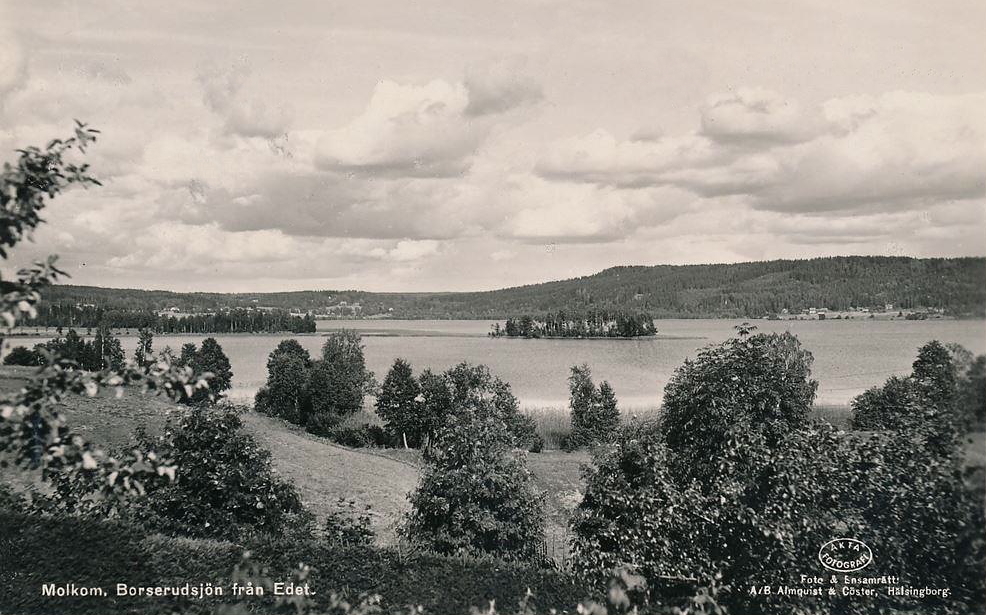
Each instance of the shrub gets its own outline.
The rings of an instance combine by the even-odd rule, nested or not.
[[[269,453],[241,430],[242,423],[236,412],[228,407],[213,408],[193,408],[184,413],[177,423],[169,423],[161,437],[154,441],[142,435],[145,444],[156,446],[157,450],[174,460],[178,467],[174,484],[148,490],[147,497],[134,502],[129,511],[130,516],[155,529],[177,535],[238,538],[250,533],[282,535],[296,529],[295,525],[304,523],[304,510],[294,486],[282,480],[273,472]]]
[[[308,416],[305,427],[308,432],[323,437],[330,437],[333,432],[339,424],[341,419],[337,416],[328,412],[314,412]]]
[[[329,512],[323,525],[323,532],[330,543],[354,546],[368,545],[373,543],[375,536],[371,526],[370,507],[358,509],[356,501],[340,498],[335,509]]]
[[[586,364],[571,367],[569,383],[572,432],[565,441],[565,449],[571,450],[585,446],[595,445],[608,441],[614,434],[619,424],[619,412],[615,395],[609,383],[605,381],[597,388],[592,381],[590,368]]]
[[[535,561],[541,556],[544,539],[544,493],[540,492],[521,452],[510,450],[514,439],[503,422],[488,414],[479,412],[454,417],[440,433],[416,491],[411,496],[412,509],[402,530],[408,538],[442,554],[488,554],[507,559]]]
[[[27,348],[23,346],[18,346],[11,349],[10,353],[3,360],[3,365],[26,366],[39,366],[44,364],[44,357],[36,350]]]
[[[334,443],[353,448],[360,448],[369,446],[375,443],[369,432],[369,426],[365,424],[357,426],[334,427],[327,435]]]
[[[485,365],[471,365],[467,363],[461,363],[439,375],[425,369],[421,376],[421,431],[425,441],[434,440],[450,419],[467,415],[488,417],[504,425],[512,446],[535,452],[543,450],[544,442],[537,432],[535,420],[520,412],[518,402],[507,383],[494,376]]]
[[[688,360],[675,372],[665,389],[661,424],[665,442],[674,454],[670,461],[678,466],[683,477],[707,482],[715,472],[715,464],[724,449],[728,432],[738,425],[764,433],[770,442],[776,443],[789,431],[806,426],[818,383],[810,378],[813,359],[812,354],[802,348],[798,339],[790,333],[752,335],[744,328],[738,336],[723,343],[703,349],[695,360]]]
[[[720,445],[706,452],[712,471],[697,482],[691,469],[678,463],[681,441],[667,442],[668,428],[626,427],[611,446],[598,450],[593,467],[587,470],[585,495],[573,516],[572,562],[575,573],[602,592],[612,569],[626,563],[646,579],[651,601],[681,606],[702,587],[722,605],[735,612],[782,613],[797,609],[808,612],[868,613],[896,610],[928,612],[975,612],[983,609],[986,565],[982,477],[973,482],[964,481],[960,451],[954,447],[945,452],[927,444],[937,429],[932,422],[917,422],[900,431],[865,435],[839,431],[827,424],[795,426],[787,430],[763,428],[745,418],[749,408],[725,390],[704,400],[727,416],[741,417],[717,432]],[[881,591],[874,596],[796,596],[752,594],[749,588],[765,583],[798,585],[800,574],[831,576],[816,559],[821,544],[838,537],[854,537],[869,545],[882,570],[893,570],[903,584],[952,588],[949,598],[892,597]],[[736,379],[754,399],[781,399],[800,384],[762,373],[758,383],[773,388],[774,395],[752,389],[750,379]],[[718,379],[750,360],[743,352],[721,363],[711,372]],[[927,374],[943,374],[937,353],[931,352]]]

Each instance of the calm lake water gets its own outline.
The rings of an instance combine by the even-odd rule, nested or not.
[[[682,320],[656,320],[659,333],[655,338],[631,340],[528,340],[485,337],[493,321],[318,321],[319,333],[295,338],[314,355],[318,354],[325,332],[347,327],[363,333],[367,364],[381,382],[395,357],[407,359],[417,373],[425,367],[440,371],[462,361],[485,364],[512,387],[523,406],[567,406],[567,374],[572,364],[589,363],[596,381],[608,380],[613,386],[623,409],[656,407],[660,403],[663,389],[675,369],[687,358],[694,357],[702,347],[730,338],[740,320]],[[919,346],[932,339],[959,343],[977,354],[986,353],[986,320],[879,321],[832,320],[824,321],[755,321],[760,332],[791,331],[815,357],[813,376],[820,381],[817,404],[846,405],[855,395],[895,374],[908,374]],[[230,358],[235,377],[230,398],[247,401],[265,381],[267,355],[285,335],[215,336]],[[168,345],[177,350],[186,341],[200,342],[205,336],[156,336],[153,344],[156,350]],[[21,344],[33,345],[39,338],[9,339],[5,349]],[[130,357],[137,342],[133,336],[121,340]]]

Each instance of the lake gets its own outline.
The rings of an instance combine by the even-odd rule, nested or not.
[[[533,340],[485,337],[493,321],[410,321],[388,320],[318,321],[319,334],[295,337],[314,355],[318,354],[325,333],[340,328],[352,328],[363,333],[367,364],[381,382],[395,357],[408,359],[418,374],[425,366],[440,371],[462,361],[484,364],[510,384],[523,406],[567,406],[567,373],[572,364],[589,363],[596,381],[609,380],[624,410],[658,407],[663,389],[676,368],[708,344],[718,343],[734,334],[734,328],[741,320],[672,319],[656,321],[659,333],[655,338],[578,340],[574,339]],[[792,331],[815,357],[813,375],[819,382],[817,404],[844,405],[860,392],[883,381],[892,374],[908,374],[919,346],[932,339],[959,343],[977,354],[986,353],[986,320],[872,321],[856,320],[792,321],[754,321],[760,332]],[[285,335],[216,335],[231,361],[234,377],[230,398],[247,402],[265,381],[267,355]],[[177,351],[184,342],[200,342],[204,335],[190,336],[156,336],[154,349],[168,345]],[[32,345],[42,338],[10,338],[4,350],[16,345]],[[128,356],[132,355],[137,340],[132,336],[121,339]]]

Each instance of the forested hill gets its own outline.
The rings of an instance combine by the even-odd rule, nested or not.
[[[308,291],[273,293],[182,293],[58,285],[47,290],[46,301],[58,305],[95,305],[105,309],[158,310],[177,308],[184,312],[204,312],[240,307],[263,307],[341,316],[388,316],[396,318],[496,318],[588,308],[625,308],[648,312],[657,317],[757,317],[788,311],[793,313],[810,308],[881,308],[892,303],[895,309],[935,308],[956,316],[986,316],[986,258],[917,259],[900,257],[851,257],[782,260],[733,264],[634,266],[614,267],[590,276],[484,292],[444,293],[374,293],[358,291]]]

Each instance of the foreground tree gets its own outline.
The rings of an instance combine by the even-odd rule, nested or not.
[[[454,555],[476,555],[487,554],[510,560],[537,560],[542,554],[544,539],[544,494],[538,489],[533,475],[527,467],[524,454],[513,449],[513,438],[506,424],[496,418],[492,408],[476,407],[455,417],[438,433],[436,442],[417,489],[411,496],[412,509],[402,530],[406,537],[439,553]],[[474,400],[478,404],[489,406],[493,402]]]
[[[674,454],[673,462],[686,477],[706,482],[716,473],[716,459],[726,449],[730,429],[737,425],[764,434],[769,442],[775,443],[792,430],[806,426],[818,384],[811,376],[812,354],[801,347],[800,341],[790,333],[753,334],[747,327],[737,336],[721,344],[704,348],[694,360],[687,360],[674,374],[665,389],[661,425],[665,442]]]
[[[153,439],[141,433],[138,442],[144,446],[152,445],[177,464],[176,481],[172,484],[155,486],[149,489],[147,496],[129,507],[126,515],[155,530],[177,535],[239,539],[251,534],[283,535],[307,523],[300,497],[292,485],[279,478],[272,468],[270,454],[242,431],[242,421],[233,410],[221,408],[194,408],[166,427],[161,437]]]
[[[175,468],[155,453],[135,450],[117,458],[108,455],[72,430],[58,409],[65,395],[96,395],[101,389],[137,386],[147,391],[163,393],[174,399],[183,399],[206,385],[187,370],[156,362],[144,366],[128,365],[118,371],[107,369],[92,373],[80,371],[76,362],[64,358],[57,352],[47,351],[44,365],[31,381],[16,393],[0,400],[0,463],[20,465],[25,470],[41,470],[41,479],[60,483],[87,483],[98,497],[82,502],[69,502],[66,506],[97,506],[110,513],[127,497],[144,491],[144,485],[173,477]],[[73,185],[100,185],[88,172],[88,165],[71,163],[68,158],[73,151],[85,153],[87,147],[96,140],[97,131],[78,123],[73,138],[52,140],[44,149],[31,147],[21,150],[17,164],[5,163],[0,178],[0,257],[6,260],[9,250],[42,223],[40,213],[51,199]],[[65,274],[55,266],[56,258],[50,257],[45,261],[21,270],[13,280],[0,280],[0,315],[10,328],[34,316],[43,288]]]
[[[423,441],[428,442],[435,438],[445,423],[453,417],[481,413],[504,424],[514,447],[540,453],[544,444],[543,439],[537,434],[534,420],[520,412],[518,400],[513,394],[509,384],[492,374],[487,366],[461,363],[439,375],[425,369],[421,377],[421,432]]]
[[[945,453],[927,444],[938,432],[932,422],[916,422],[900,432],[862,435],[798,419],[801,406],[814,388],[807,378],[805,355],[789,338],[744,335],[709,349],[680,368],[666,390],[675,405],[671,425],[631,425],[623,429],[612,445],[599,451],[586,475],[585,495],[573,516],[572,563],[578,575],[602,591],[613,568],[626,565],[645,578],[648,590],[640,596],[644,603],[682,606],[680,600],[698,591],[732,612],[784,613],[790,611],[856,613],[900,611],[941,612],[979,612],[984,606],[986,560],[982,474],[966,481],[961,450],[955,445]],[[815,561],[823,543],[840,536],[864,541],[880,559],[881,569],[892,569],[905,583],[951,588],[950,596],[925,599],[879,593],[864,597],[840,593],[805,596],[750,592],[764,578],[775,584],[797,584],[800,574],[829,574]],[[707,431],[708,446],[680,437],[684,407],[700,413],[705,405],[705,419],[718,418],[716,429]],[[919,357],[926,375],[943,373],[938,350],[933,348]],[[685,404],[684,389],[702,401],[702,406]],[[929,378],[927,383],[942,399],[950,396]],[[739,398],[723,382],[741,387],[746,397]]]

